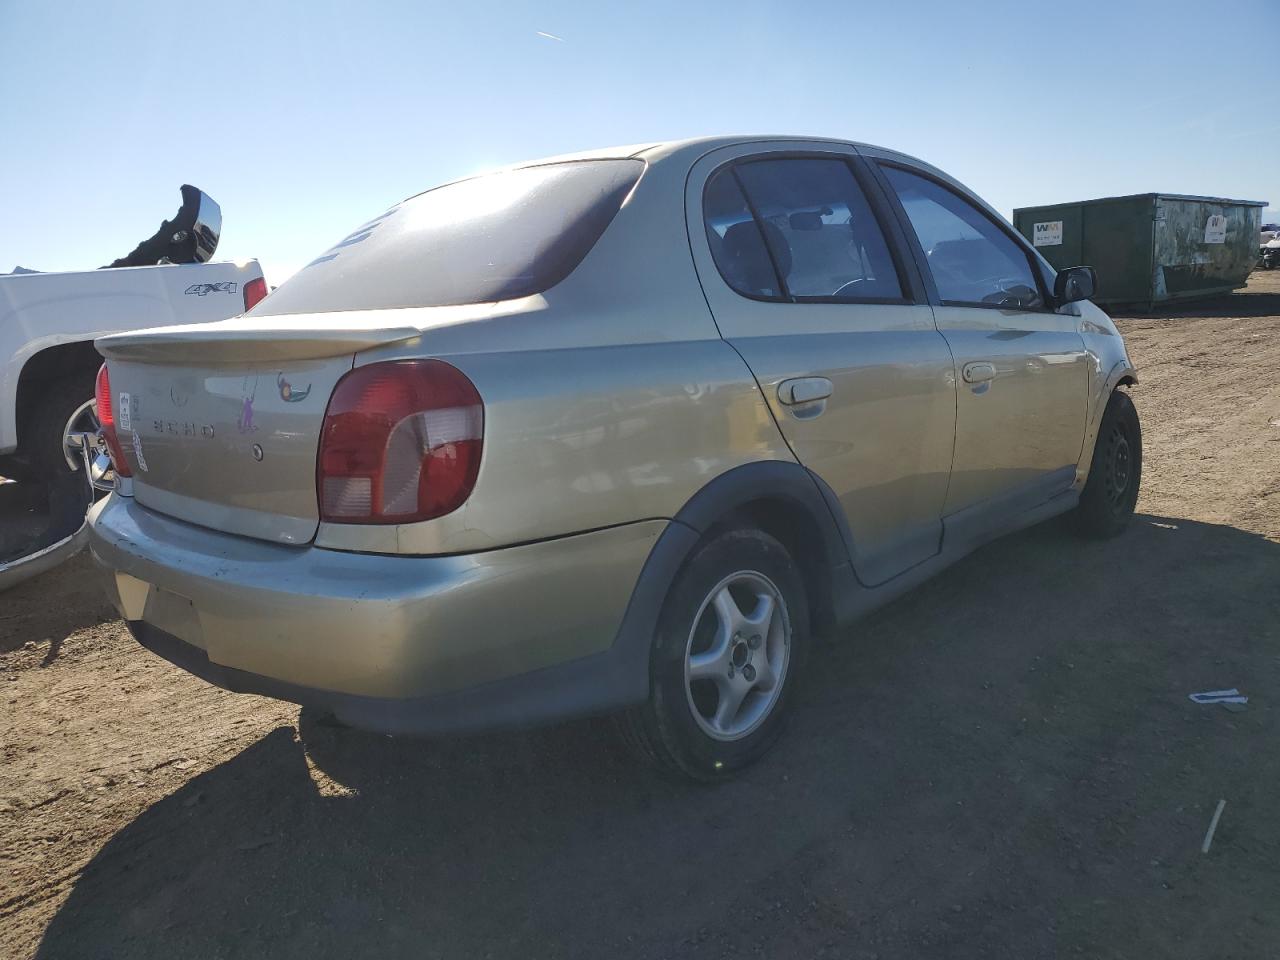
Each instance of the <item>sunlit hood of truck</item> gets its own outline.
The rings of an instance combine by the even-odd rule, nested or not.
[[[434,330],[546,309],[544,297],[537,295],[518,300],[467,305],[264,316],[249,314],[211,323],[160,327],[98,338],[94,344],[105,357],[148,363],[268,362],[319,359],[360,352],[374,347],[412,340]]]

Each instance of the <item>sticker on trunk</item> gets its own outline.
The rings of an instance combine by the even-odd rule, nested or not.
[[[117,408],[120,429],[127,431],[132,431],[131,395],[126,392],[120,392],[118,399],[118,404]]]
[[[283,372],[279,372],[277,379],[278,391],[281,399],[287,402],[300,402],[306,399],[311,390],[311,384],[300,390],[292,385],[289,381],[285,379]]]
[[[1037,247],[1059,245],[1063,244],[1063,221],[1036,222],[1033,226],[1033,245]]]
[[[148,467],[143,453],[141,436],[137,433],[133,433],[133,449],[139,469],[144,472],[148,472]]]

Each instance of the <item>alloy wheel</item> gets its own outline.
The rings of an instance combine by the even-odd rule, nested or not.
[[[740,571],[725,578],[708,593],[695,617],[686,646],[685,685],[689,706],[697,723],[706,734],[720,741],[740,740],[758,728],[775,706],[783,688],[791,652],[791,622],[783,595],[772,581],[756,571]]]
[[[97,490],[111,489],[111,465],[109,455],[101,439],[96,400],[90,400],[78,407],[67,420],[63,432],[63,454],[69,469],[75,471],[88,464],[89,480]]]

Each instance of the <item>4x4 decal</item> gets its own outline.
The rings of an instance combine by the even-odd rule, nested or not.
[[[225,293],[234,294],[237,290],[237,281],[223,281],[221,282],[192,284],[185,291],[185,295],[205,296],[210,293]]]

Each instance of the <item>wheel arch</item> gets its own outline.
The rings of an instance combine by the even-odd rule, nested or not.
[[[83,374],[88,375],[97,371],[102,362],[102,357],[94,347],[93,339],[49,346],[39,351],[26,360],[19,375],[15,398],[15,419],[19,452],[23,449],[24,441],[23,430],[33,408],[40,398],[42,385],[61,378]]]
[[[628,671],[632,700],[641,700],[648,695],[650,647],[665,598],[687,560],[702,541],[738,524],[758,527],[781,542],[801,570],[805,582],[811,623],[816,634],[844,620],[848,603],[860,588],[853,576],[847,528],[831,511],[820,480],[797,462],[763,461],[736,467],[708,482],[678,511],[652,549],[636,583],[615,640],[618,668]],[[643,676],[644,691],[631,684]]]
[[[800,569],[806,592],[806,599],[811,623],[815,632],[822,632],[833,626],[834,616],[831,565],[823,540],[822,526],[812,513],[809,506],[785,494],[765,494],[732,508],[701,535],[700,540],[709,539],[724,531],[742,527],[756,528],[777,540]]]
[[[1104,378],[1099,378],[1096,385],[1097,393],[1090,397],[1090,407],[1073,489],[1082,490],[1086,482],[1092,463],[1099,430],[1104,412],[1112,394],[1121,387],[1130,388],[1138,384],[1137,371],[1126,357],[1115,363]]]

